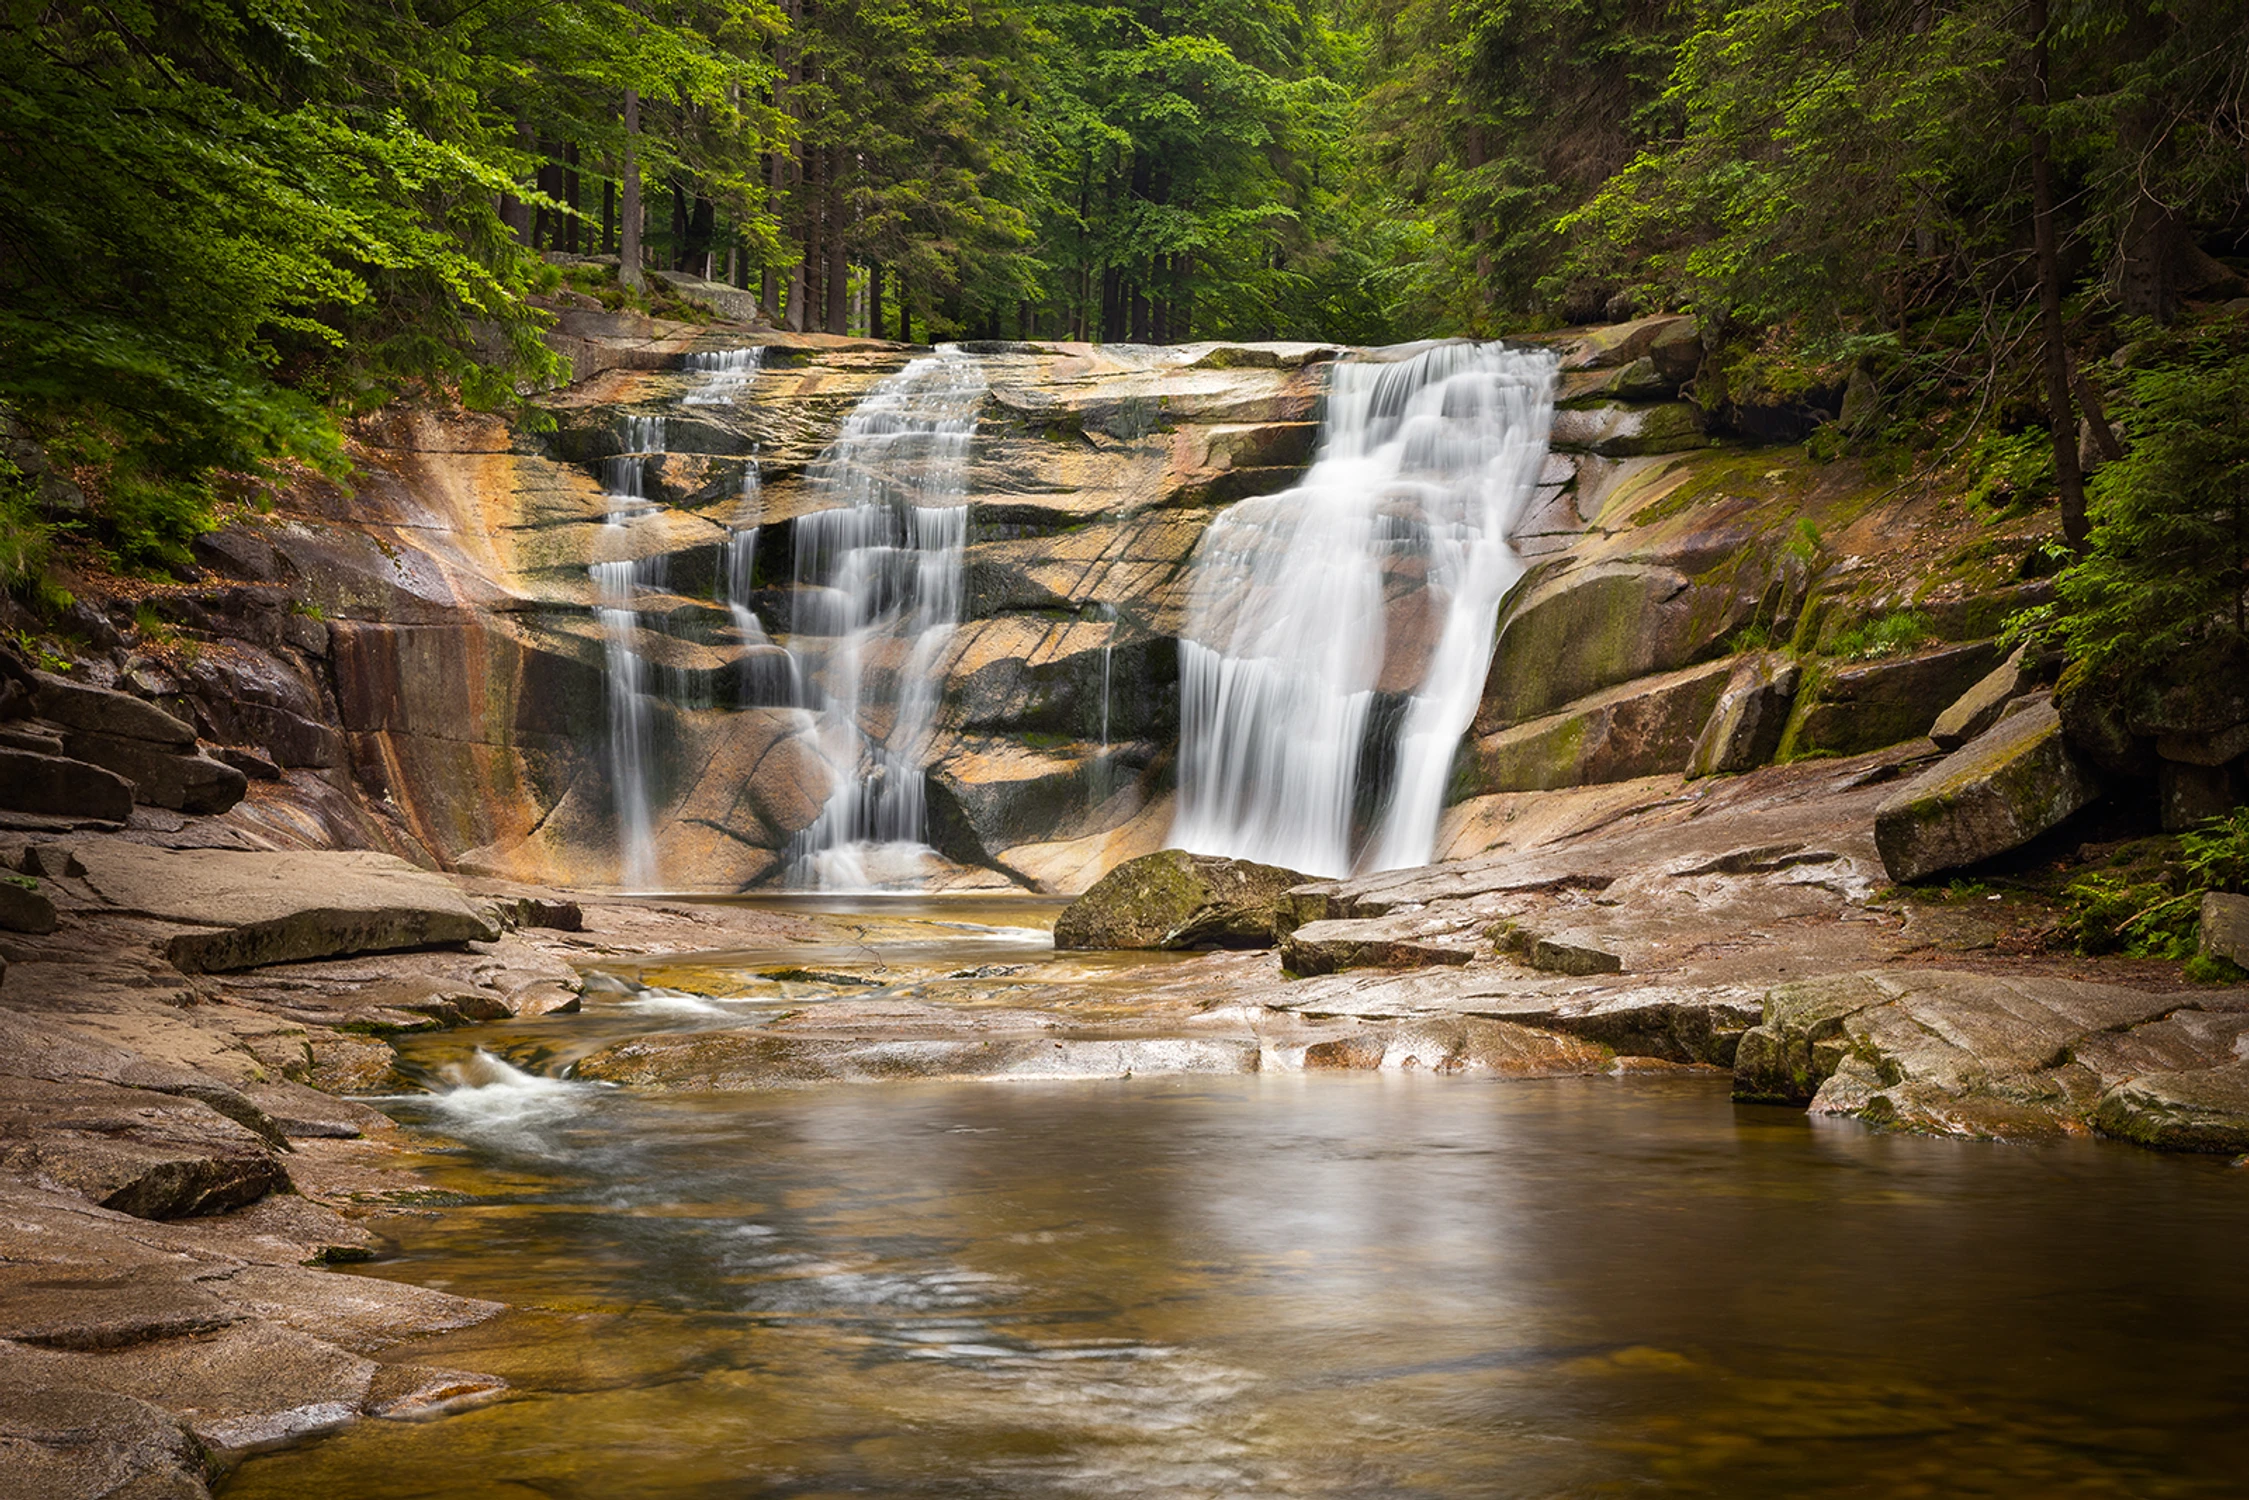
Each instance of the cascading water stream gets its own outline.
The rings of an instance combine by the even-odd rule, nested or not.
[[[1491,345],[1448,343],[1334,366],[1320,451],[1297,489],[1236,503],[1212,525],[1195,552],[1186,635],[1181,641],[1182,713],[1180,800],[1171,842],[1192,851],[1259,860],[1322,876],[1424,863],[1431,857],[1452,758],[1483,690],[1500,602],[1523,568],[1508,535],[1536,482],[1552,420],[1553,357]],[[1391,617],[1417,627],[1414,639],[1391,639]],[[1395,745],[1386,757],[1375,744],[1394,723]]]
[[[663,582],[664,561],[660,552],[638,557],[633,533],[660,510],[645,495],[645,465],[650,457],[664,453],[666,436],[663,418],[637,415],[624,419],[623,451],[609,461],[606,479],[607,503],[601,550],[615,555],[593,563],[589,570],[596,594],[595,614],[603,638],[608,704],[608,754],[619,836],[621,882],[629,888],[651,888],[659,880],[649,779],[654,725],[648,698],[648,665],[639,648],[638,594]]]
[[[802,516],[795,522],[793,625],[790,644],[835,788],[815,822],[795,838],[787,855],[789,884],[858,889],[914,877],[923,853],[923,765],[941,696],[941,659],[961,618],[966,524],[965,493],[969,448],[987,385],[978,363],[948,345],[880,383],[862,402],[808,477],[835,505]]]

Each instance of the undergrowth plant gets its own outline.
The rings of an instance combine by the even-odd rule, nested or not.
[[[2185,961],[2187,977],[2209,983],[2241,979],[2243,971],[2227,960],[2207,958],[2196,952],[2201,898],[2208,891],[2240,892],[2249,887],[2249,808],[2239,808],[2226,817],[2212,819],[2178,837],[2176,861],[2145,850],[2119,867],[2083,874],[2063,888],[2067,910],[2059,934],[2076,951],[2088,954],[2121,953],[2127,956]]]

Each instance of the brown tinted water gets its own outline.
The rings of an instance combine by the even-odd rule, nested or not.
[[[477,1201],[409,1224],[382,1274],[513,1302],[522,1311],[385,1357],[505,1373],[514,1398],[428,1423],[369,1422],[310,1448],[251,1460],[226,1497],[341,1497],[1949,1495],[2237,1495],[2249,1490],[2249,1172],[2092,1142],[2030,1148],[1884,1135],[1729,1102],[1722,1081],[1643,1078],[1500,1082],[1422,1076],[1269,1076],[1063,1084],[848,1086],[778,1095],[643,1099],[581,1086],[504,1080],[441,1103],[396,1106],[464,1143],[436,1172]]]

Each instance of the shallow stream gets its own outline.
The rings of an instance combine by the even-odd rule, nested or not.
[[[1646,1077],[1499,1082],[1447,1077],[1300,1074],[1068,1083],[847,1085],[762,1094],[644,1097],[461,1060],[481,1046],[534,1065],[578,1051],[577,1036],[700,1024],[818,997],[821,980],[754,978],[767,954],[633,966],[635,976],[745,974],[740,1001],[645,990],[590,1001],[590,1015],[458,1032],[417,1044],[416,1063],[466,1086],[389,1107],[434,1132],[431,1176],[466,1202],[387,1225],[398,1250],[366,1271],[514,1304],[502,1319],[383,1357],[505,1374],[511,1398],[431,1422],[367,1422],[314,1446],[250,1460],[225,1497],[1278,1496],[1829,1495],[2238,1495],[2249,1468],[2249,1171],[2094,1142],[2024,1147],[1895,1136],[1729,1101],[1723,1079]],[[789,955],[801,968],[915,962],[1042,965],[1034,913],[941,908],[960,935],[935,942],[889,905],[869,919],[867,954]],[[1113,962],[1072,968],[1097,983],[1129,982]]]

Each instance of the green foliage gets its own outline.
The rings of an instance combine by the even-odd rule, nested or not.
[[[42,574],[52,543],[52,528],[41,511],[35,487],[12,460],[0,455],[0,590],[13,591],[27,587]]]
[[[2090,486],[2091,541],[2087,555],[2059,573],[2057,603],[2015,621],[2017,633],[2040,633],[2069,652],[2077,685],[2104,690],[2193,656],[2221,660],[2249,645],[2249,318],[2234,318],[2166,335],[2147,334],[2122,380],[2112,417],[2129,442],[2123,457],[2098,469]]]
[[[2056,478],[2050,434],[2037,429],[2011,434],[1990,431],[1979,436],[1964,465],[1968,483],[1966,498],[1970,504],[1990,513],[2008,514],[2033,501],[2052,498]]]
[[[2249,890],[2249,807],[2243,807],[2226,816],[2208,820],[2198,828],[2180,835],[2180,845],[2188,877],[2194,889],[2241,893]]]
[[[1823,644],[1823,654],[1847,660],[1872,660],[1908,653],[1934,638],[1934,627],[1928,616],[1914,610],[1890,612],[1859,623],[1838,633]]]
[[[2136,878],[2133,872],[2093,872],[2068,883],[2063,893],[2067,907],[2059,933],[2076,951],[2091,955],[2120,952],[2128,956],[2181,959],[2193,952],[2199,892],[2177,892],[2163,879]]]
[[[2067,908],[2059,933],[2077,951],[2089,954],[2121,952],[2129,956],[2187,959],[2196,952],[2200,901],[2204,892],[2249,890],[2249,808],[2242,808],[2170,840],[2154,840],[2120,851],[2109,869],[2089,872],[2068,883],[2063,893]],[[2215,982],[2222,969],[2204,960],[2188,974],[2200,982]]]

